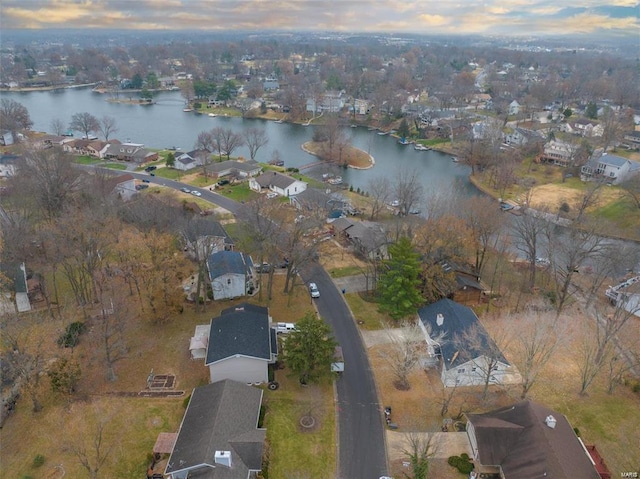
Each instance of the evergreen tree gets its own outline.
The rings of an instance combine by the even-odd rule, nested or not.
[[[591,119],[597,119],[598,113],[597,105],[593,102],[589,102],[586,108],[586,116]]]
[[[284,360],[294,375],[298,376],[301,383],[317,382],[330,375],[335,349],[337,344],[331,335],[329,326],[320,319],[317,318],[310,312],[297,322],[295,330],[288,334],[284,346]]]
[[[406,118],[403,118],[398,128],[398,134],[402,139],[406,139],[409,135],[409,133],[410,133],[408,124]]]
[[[167,167],[172,168],[175,166],[175,156],[173,152],[169,152],[166,159],[166,165]]]
[[[419,255],[414,249],[409,238],[403,237],[393,245],[389,246],[389,254],[391,259],[385,261],[385,267],[381,276],[378,287],[380,295],[380,310],[387,313],[394,319],[400,319],[416,312],[418,306],[423,302],[419,292],[420,284],[419,276],[421,269]]]

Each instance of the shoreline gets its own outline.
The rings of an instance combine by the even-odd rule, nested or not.
[[[89,84],[69,85],[58,85],[39,87],[30,87],[8,88],[0,88],[0,92],[21,92],[44,91],[51,91],[67,89],[75,89],[91,87],[95,87],[99,83],[87,83]]]
[[[373,168],[375,165],[375,158],[371,155],[356,147],[350,146],[354,149],[367,155],[371,165],[363,167],[359,166],[354,166],[350,164],[347,164],[347,167],[357,170],[365,170]],[[317,154],[309,150],[305,145],[311,142],[306,142],[301,145],[301,149],[307,153],[317,158],[321,159]]]

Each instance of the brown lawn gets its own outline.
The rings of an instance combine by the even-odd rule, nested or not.
[[[349,167],[357,169],[364,169],[371,168],[375,162],[372,156],[364,151],[350,145],[349,145],[344,148],[340,154],[341,163],[346,163]],[[303,150],[318,157],[329,156],[325,150],[325,143],[322,143],[310,141],[302,145]]]

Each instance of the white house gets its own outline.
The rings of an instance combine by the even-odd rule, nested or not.
[[[221,312],[219,317],[212,319],[209,333],[205,364],[209,369],[211,383],[224,379],[230,379],[244,383],[263,383],[268,381],[268,365],[274,363],[277,358],[276,330],[270,326],[269,308],[243,303],[236,306],[225,309]]]
[[[259,192],[263,189],[268,189],[278,194],[278,195],[288,197],[293,196],[302,192],[307,189],[307,183],[305,182],[274,171],[270,171],[262,174],[249,180],[249,187],[253,190]]]
[[[628,312],[640,317],[640,276],[636,276],[625,281],[613,287],[609,287],[606,291],[606,295],[616,307],[622,307]]]
[[[219,251],[210,255],[207,261],[208,271],[213,293],[213,300],[230,299],[254,294],[255,290],[255,286],[253,282],[253,265],[251,257],[240,252],[230,251]]]
[[[596,150],[587,163],[581,169],[581,178],[583,181],[599,179],[615,184],[621,183],[635,175],[640,174],[640,163],[620,156],[604,153],[600,150]]]
[[[551,163],[558,166],[566,167],[571,165],[576,148],[571,144],[564,142],[555,140],[551,140],[544,145],[543,153],[540,157],[541,162]]]
[[[477,386],[484,385],[488,375],[490,384],[504,384],[518,381],[518,374],[505,358],[479,321],[472,309],[445,298],[418,310],[419,324],[425,335],[430,355],[440,358],[441,364],[441,379],[445,387],[464,386]],[[471,330],[473,337],[468,337]]]
[[[516,101],[518,100],[514,100],[509,104],[508,109],[509,115],[516,115],[519,113],[521,105]]]
[[[107,180],[109,186],[111,186],[112,192],[117,196],[126,201],[130,199],[135,195],[137,191],[135,187],[135,179],[132,175],[127,173],[119,176],[113,177]]]

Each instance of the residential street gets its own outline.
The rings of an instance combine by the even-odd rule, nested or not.
[[[303,280],[316,282],[321,293],[320,297],[314,300],[319,313],[332,328],[336,339],[342,348],[345,362],[345,373],[337,380],[338,402],[339,454],[339,471],[341,479],[374,479],[387,474],[386,451],[382,415],[382,406],[378,402],[377,392],[365,349],[352,316],[341,294],[326,271],[319,264],[314,264],[303,271]]]

